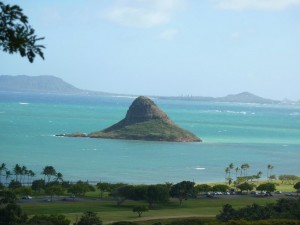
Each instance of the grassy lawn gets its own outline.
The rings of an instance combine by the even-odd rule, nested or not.
[[[41,202],[21,204],[22,209],[29,215],[40,214],[64,214],[73,222],[82,215],[82,212],[89,211],[97,212],[99,216],[104,223],[108,223],[112,221],[131,220],[138,220],[137,214],[132,212],[132,207],[135,205],[148,205],[144,202],[125,201],[119,208],[115,202],[104,202],[94,201],[84,202],[86,201],[78,202],[66,202],[58,201],[56,202]],[[264,205],[265,204],[275,202],[277,198],[276,197],[268,198],[256,198],[248,196],[235,196],[231,198],[229,197],[210,199],[206,198],[198,199],[190,199],[183,202],[181,207],[176,199],[173,200],[166,204],[159,205],[154,209],[144,213],[141,219],[145,220],[174,217],[213,217],[218,214],[224,204],[228,203],[237,208],[252,204],[254,202]]]
[[[275,202],[279,197],[275,193],[273,197],[262,198],[254,197],[249,195],[229,196],[222,196],[218,198],[212,198],[212,199],[203,197],[199,199],[190,199],[183,202],[182,206],[179,206],[179,201],[172,199],[169,203],[156,206],[156,208],[148,211],[143,214],[142,218],[138,218],[137,214],[132,212],[133,205],[147,205],[146,202],[125,201],[119,208],[114,201],[109,201],[109,197],[107,192],[102,194],[105,201],[99,201],[100,192],[97,188],[96,191],[86,193],[85,198],[81,201],[62,201],[58,200],[51,202],[43,202],[41,200],[30,202],[20,204],[23,210],[30,216],[37,214],[65,214],[73,223],[81,216],[83,212],[90,211],[97,212],[102,221],[107,224],[113,221],[129,220],[134,221],[139,221],[139,224],[146,224],[154,221],[157,219],[163,219],[181,217],[203,217],[214,218],[216,214],[218,214],[224,204],[231,204],[234,208],[238,208],[255,203],[262,205]],[[285,192],[295,192],[293,185],[281,184],[281,181],[274,182],[277,183],[276,189]],[[253,182],[257,187],[260,183],[264,183],[267,181],[257,181]],[[45,197],[42,192],[38,195],[32,195],[35,197]],[[219,182],[217,183],[209,183],[212,187],[216,184],[224,184],[224,182]]]

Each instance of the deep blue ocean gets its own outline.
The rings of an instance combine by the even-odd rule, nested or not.
[[[6,163],[8,168],[12,169],[16,163],[23,165],[32,170],[39,176],[44,166],[51,165],[59,172],[63,174],[65,179],[74,181],[78,180],[137,183],[153,183],[178,182],[184,180],[199,182],[205,182],[224,181],[226,167],[232,162],[236,167],[247,162],[250,166],[248,174],[255,174],[259,171],[263,172],[262,179],[266,179],[268,163],[274,166],[273,173],[277,176],[281,174],[291,174],[300,175],[300,105],[274,105],[223,103],[153,99],[160,108],[169,115],[170,119],[178,125],[194,133],[202,139],[204,143],[179,143],[157,142],[55,137],[54,134],[71,133],[79,131],[86,133],[101,130],[123,119],[134,97],[67,96],[0,92],[0,163]]]

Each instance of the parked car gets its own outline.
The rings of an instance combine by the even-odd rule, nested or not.
[[[22,196],[22,199],[32,199],[32,197],[28,195],[24,196]]]
[[[274,193],[278,194],[282,194],[282,191],[279,190]]]
[[[272,192],[267,192],[263,195],[266,196],[274,196],[270,193]]]

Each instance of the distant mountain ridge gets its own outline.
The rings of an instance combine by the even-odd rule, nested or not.
[[[232,95],[227,95],[226,97],[222,97],[218,98],[219,101],[224,102],[232,102],[249,103],[260,103],[264,104],[273,103],[279,103],[280,101],[273,100],[260,97],[248,92],[243,92],[238,94]]]
[[[8,91],[29,92],[52,93],[80,93],[83,91],[67,83],[60,78],[53,76],[41,75],[43,76],[28,76],[24,75],[12,76],[3,75],[1,76],[0,77],[0,90],[3,91]]]
[[[20,75],[14,76],[4,75],[0,75],[0,91],[22,92],[41,93],[65,94],[88,95],[106,95],[109,93],[102,92],[90,91],[79,89],[74,86],[55,76],[46,75],[34,76]]]
[[[186,100],[199,101],[218,102],[223,102],[242,103],[250,103],[269,104],[277,104],[282,102],[280,101],[269,99],[263,98],[248,92],[243,92],[241,93],[228,95],[224,97],[203,97],[199,96],[175,97],[161,97],[164,98],[168,98],[180,100]]]
[[[84,90],[77,88],[74,86],[55,76],[51,76],[45,75],[37,76],[17,75],[19,76],[0,75],[0,91],[17,92],[49,93],[60,94],[90,95],[116,95],[116,94],[103,92]],[[282,103],[287,103],[283,102],[260,97],[248,92],[243,92],[238,94],[228,95],[224,97],[212,97],[190,96],[167,97],[159,96],[153,96],[161,99],[169,99],[199,101],[226,102],[245,103],[275,104]],[[290,102],[292,103],[299,104],[300,102]],[[121,96],[125,94],[117,94]]]

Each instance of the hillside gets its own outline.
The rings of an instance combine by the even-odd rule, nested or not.
[[[53,76],[30,76],[22,75],[16,76],[0,75],[0,91],[15,92],[47,93],[61,94],[88,95],[111,95],[126,96],[126,94],[116,94],[97,91],[82,90],[66,82],[60,78]],[[156,96],[156,98],[165,99],[185,100],[194,101],[224,102],[249,103],[272,104],[282,103],[289,104],[299,104],[300,102],[286,101],[282,101],[284,102],[264,98],[260,97],[248,92],[243,92],[238,94],[228,95],[224,97],[213,97],[191,96],[186,96],[174,97],[170,96],[166,97],[160,96]]]
[[[259,103],[264,104],[279,103],[279,101],[271,100],[272,99],[267,99],[260,97],[248,92],[243,92],[238,94],[232,95],[228,95],[224,97],[216,98],[218,101],[223,102],[229,102],[246,103]]]
[[[9,76],[4,75],[0,76],[0,90],[3,91],[27,92],[42,93],[62,93],[75,94],[82,93],[83,91],[67,83],[61,79],[57,77],[53,76],[28,76],[24,75],[14,76]]]
[[[244,92],[236,94],[235,94],[224,96],[226,97],[208,97],[194,96],[166,97],[161,97],[159,98],[166,99],[186,100],[194,101],[198,101],[217,102],[223,102],[242,103],[249,103],[268,104],[277,104],[282,102],[274,100],[273,100],[260,97],[248,92]]]
[[[183,142],[201,142],[201,139],[196,136],[190,132],[183,129],[178,126],[172,122],[164,112],[160,110],[152,100],[143,96],[141,96],[134,100],[131,106],[130,106],[124,119],[113,125],[103,130],[91,133],[86,137],[95,138],[122,139],[135,140],[158,141]],[[73,133],[75,134],[59,135],[57,136],[77,137],[81,137],[85,136],[79,133]]]

